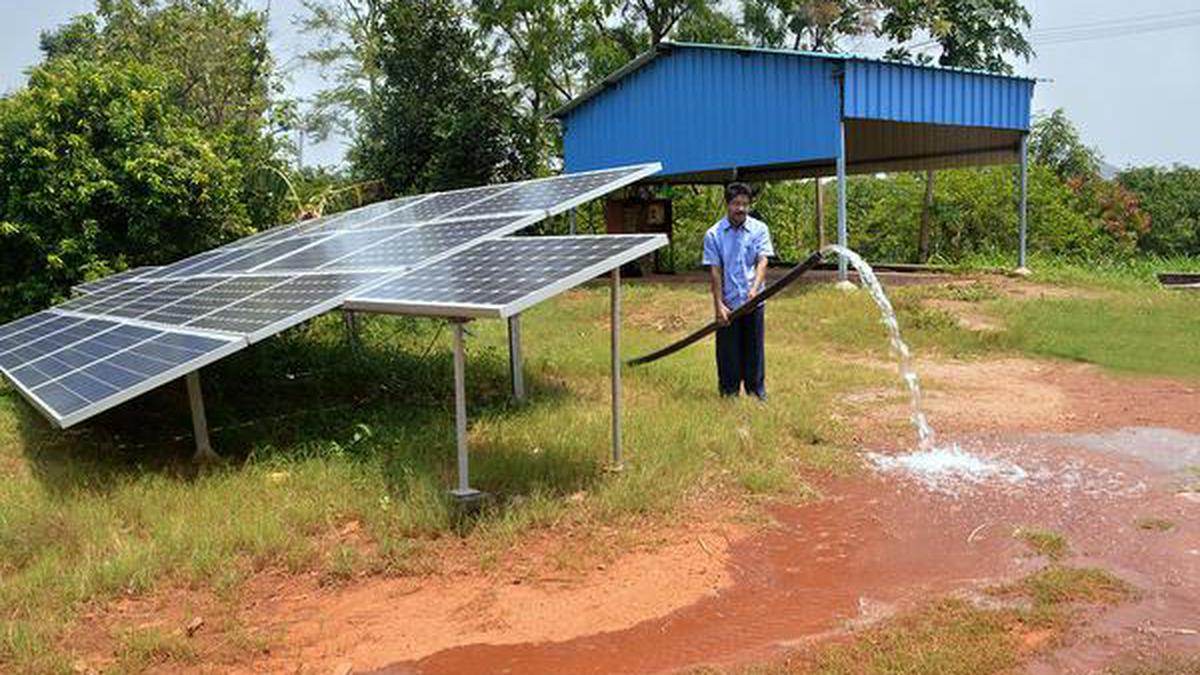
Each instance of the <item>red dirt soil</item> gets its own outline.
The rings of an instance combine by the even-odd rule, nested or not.
[[[568,573],[546,578],[549,560],[520,577],[457,570],[434,578],[361,581],[323,589],[312,580],[260,585],[239,602],[236,620],[277,645],[255,662],[226,661],[220,672],[327,672],[349,663],[355,672],[418,673],[667,673],[703,665],[729,666],[773,659],[788,649],[912,608],[935,596],[970,591],[1031,572],[1044,564],[1011,535],[1017,526],[1036,525],[1065,533],[1073,548],[1070,564],[1105,567],[1138,588],[1139,599],[1097,615],[1061,646],[1035,657],[1029,672],[1086,673],[1126,653],[1200,649],[1200,618],[1200,501],[1180,492],[1179,477],[1132,457],[1088,451],[1064,437],[1046,438],[1037,434],[1156,426],[1200,434],[1200,389],[1169,379],[1114,377],[1088,366],[1009,359],[1000,361],[919,363],[918,368],[930,389],[928,415],[942,437],[1017,462],[1041,477],[1021,487],[1003,483],[968,486],[955,495],[930,492],[901,477],[864,475],[827,481],[822,487],[829,499],[802,506],[778,505],[770,510],[775,523],[754,533],[740,533],[714,520],[661,533],[671,543],[621,555],[583,574]],[[857,395],[849,402],[865,448],[896,449],[911,445],[911,432],[897,427],[907,404],[891,391]],[[1141,529],[1140,518],[1167,518],[1175,527],[1166,533]]]

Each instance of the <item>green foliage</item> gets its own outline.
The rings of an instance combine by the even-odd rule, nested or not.
[[[1100,154],[1097,150],[1086,145],[1081,141],[1079,133],[1062,108],[1058,108],[1048,115],[1042,114],[1035,116],[1029,140],[1028,154],[1031,162],[1042,165],[1054,171],[1061,179],[1084,178],[1090,179],[1099,177]]]
[[[756,45],[766,47],[799,49],[828,52],[837,51],[839,37],[866,35],[875,28],[874,19],[879,4],[874,0],[743,0],[742,5],[742,20],[747,36]]]
[[[1005,73],[1013,70],[1004,57],[1009,54],[1029,59],[1034,53],[1023,32],[1031,25],[1032,17],[1020,0],[882,0],[886,12],[876,34],[898,44],[910,42],[919,31],[927,32],[942,51],[937,60],[940,65],[972,68]],[[920,52],[914,55],[908,47],[898,46],[888,50],[887,57],[899,60],[925,63],[934,60],[928,54]]]
[[[224,156],[201,128],[171,102],[171,78],[149,66],[60,56],[32,71],[28,87],[0,101],[0,245],[0,315],[10,316],[39,308],[64,296],[71,285],[131,266],[166,262],[250,232],[251,222],[241,184],[244,175],[239,160]]]
[[[478,40],[455,4],[447,0],[420,0],[416,2],[391,4],[384,10],[381,27],[383,38],[379,53],[380,89],[368,106],[362,129],[350,153],[351,161],[360,177],[382,179],[393,192],[424,191],[470,186],[525,177],[530,172],[521,120],[502,82],[491,74],[491,66],[481,55]]]
[[[1152,254],[1200,256],[1200,169],[1180,166],[1169,169],[1153,167],[1131,169],[1120,174],[1117,181],[1135,195],[1142,210],[1149,215],[1151,229],[1141,240],[1142,249]]]

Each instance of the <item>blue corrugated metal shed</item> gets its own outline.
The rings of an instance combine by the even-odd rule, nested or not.
[[[658,178],[695,182],[728,180],[731,176],[773,178],[831,174],[841,146],[840,124],[845,122],[845,155],[850,173],[902,169],[939,168],[1016,160],[1022,138],[1029,130],[1033,79],[958,69],[909,65],[847,55],[664,42],[553,114],[563,123],[566,170],[577,171],[659,160],[665,168]]]

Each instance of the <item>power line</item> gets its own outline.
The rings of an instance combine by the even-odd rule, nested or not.
[[[1032,30],[1027,38],[1032,45],[1047,45],[1078,41],[1135,35],[1200,25],[1200,10],[1184,10],[1182,11],[1104,20]],[[918,51],[940,45],[938,39],[928,39],[907,46],[909,49]]]

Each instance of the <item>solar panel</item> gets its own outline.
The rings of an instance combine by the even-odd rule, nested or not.
[[[245,334],[252,343],[341,305],[352,291],[385,278],[387,274],[346,273],[298,276],[263,292],[187,323],[187,327]]]
[[[258,276],[232,277],[180,300],[164,306],[157,310],[141,316],[143,320],[174,326],[181,326],[223,308],[251,297],[255,294],[287,281],[289,276]]]
[[[327,264],[322,270],[405,269],[483,237],[510,234],[541,218],[515,215],[491,218],[477,218],[428,224],[412,228]]]
[[[483,315],[500,315],[588,277],[662,243],[632,238],[601,246],[580,240],[570,247],[550,239],[501,239],[543,218],[658,171],[657,164],[407,197],[275,228],[165,266],[111,277],[84,285],[86,295],[0,327],[0,370],[35,406],[60,426],[68,426],[343,303],[352,296],[373,297],[371,289],[381,286],[398,294],[386,311],[394,311],[406,301],[426,307],[443,303]],[[564,260],[538,261],[540,255]]]
[[[22,394],[44,413],[62,427],[66,427],[110,408],[205,365],[245,346],[245,341],[165,332],[156,334],[149,339],[115,351],[105,358],[31,386],[7,373]]]
[[[307,271],[314,270],[363,249],[398,235],[404,228],[390,228],[343,232],[319,243],[262,266],[259,271],[263,272],[298,271]]]
[[[120,281],[124,281],[139,277],[158,269],[157,267],[149,266],[142,266],[125,270],[121,272],[115,273],[102,278],[76,285],[71,289],[75,293],[81,295],[89,294]]]
[[[657,234],[559,237],[511,237],[483,241],[435,265],[405,273],[346,300],[346,308],[368,311],[425,315],[509,317],[534,304],[666,245],[666,236]]]
[[[519,184],[513,189],[476,203],[461,211],[458,215],[476,215],[536,210],[551,210],[551,216],[612,191],[614,181],[632,182],[655,171],[642,166],[567,175]]]
[[[227,280],[227,277],[196,277],[177,281],[169,280],[151,282],[134,292],[123,296],[124,302],[106,311],[108,315],[126,318],[138,318],[184,299]]]
[[[344,230],[359,228],[366,226],[375,221],[407,207],[420,200],[425,195],[417,195],[388,200],[331,215],[330,217],[309,221],[301,226],[300,231],[306,233],[317,231]]]

